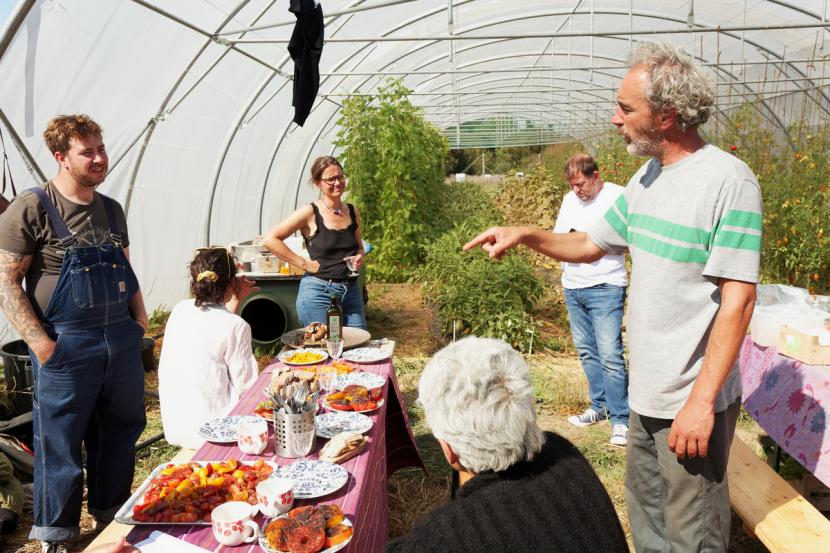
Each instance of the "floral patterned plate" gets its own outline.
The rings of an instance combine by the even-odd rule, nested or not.
[[[334,387],[340,391],[349,385],[359,385],[369,389],[381,387],[385,384],[386,378],[376,374],[360,371],[357,371],[346,374],[338,375],[335,380]]]
[[[363,414],[352,412],[330,412],[315,416],[316,434],[322,438],[330,439],[337,434],[344,432],[355,432],[363,434],[372,428],[373,424],[372,419]]]
[[[304,499],[321,497],[337,491],[347,483],[349,474],[342,466],[327,461],[309,460],[299,460],[290,465],[279,467],[271,473],[271,478],[280,477],[295,480],[294,495],[296,499]]]
[[[271,518],[266,520],[263,524],[260,530],[259,545],[262,549],[268,553],[287,553],[272,546],[270,542],[266,537],[265,530],[270,523],[275,519]],[[333,553],[346,547],[350,542],[353,536],[353,535],[343,542],[326,549],[321,550],[319,553]],[[353,522],[346,516],[340,524],[351,527],[353,526]],[[287,513],[275,518],[284,518],[288,516]]]
[[[219,443],[231,443],[237,441],[237,429],[241,424],[251,422],[257,422],[262,419],[256,415],[246,416],[237,415],[219,418],[208,421],[201,426],[199,430],[199,435],[207,441]]]
[[[390,357],[390,352],[377,347],[362,347],[349,350],[343,352],[342,358],[348,361],[359,363],[376,363]]]

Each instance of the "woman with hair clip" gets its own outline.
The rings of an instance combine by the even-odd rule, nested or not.
[[[364,312],[363,295],[357,280],[357,272],[363,264],[365,254],[361,238],[359,214],[355,206],[341,201],[347,184],[342,167],[336,157],[322,156],[314,160],[311,169],[311,183],[320,190],[321,197],[317,201],[302,206],[273,228],[264,239],[264,244],[270,252],[288,262],[305,270],[299,289],[296,301],[297,314],[301,324],[305,326],[312,322],[324,322],[332,293],[338,297],[344,314],[344,325],[367,329]],[[293,252],[283,241],[298,230],[303,236],[310,259],[306,259]]]
[[[173,309],[167,323],[159,365],[159,393],[162,421],[167,443],[189,448],[199,448],[205,441],[197,434],[201,425],[210,420],[227,415],[243,393],[251,387],[258,375],[257,364],[252,350],[250,325],[235,313],[242,302],[254,289],[248,279],[236,276],[237,269],[234,258],[223,248],[210,248],[199,251],[189,266],[191,299],[181,301]]]

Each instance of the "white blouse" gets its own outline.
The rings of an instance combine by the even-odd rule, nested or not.
[[[158,369],[160,406],[165,436],[168,443],[188,448],[200,448],[205,441],[197,434],[201,425],[212,419],[224,416],[234,407],[241,395],[251,387],[258,376],[258,366],[252,350],[250,325],[239,316],[230,312],[223,306],[211,305],[198,308],[192,299],[182,301],[175,306],[167,322]]]

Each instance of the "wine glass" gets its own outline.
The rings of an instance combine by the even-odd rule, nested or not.
[[[340,358],[342,354],[344,345],[342,338],[338,338],[336,339],[326,339],[326,345],[327,351],[329,355],[332,359],[336,360]]]
[[[349,277],[355,277],[359,276],[357,269],[357,264],[358,256],[348,256],[343,258],[350,272]]]
[[[317,379],[324,394],[332,390],[338,373],[334,367],[324,366],[317,369]]]

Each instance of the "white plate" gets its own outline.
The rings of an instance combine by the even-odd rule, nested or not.
[[[369,389],[381,387],[386,383],[386,377],[367,372],[359,371],[353,371],[355,372],[339,375],[336,377],[334,385],[335,389],[340,390],[344,389],[347,385],[359,385]]]
[[[344,468],[339,465],[327,461],[311,460],[299,460],[290,465],[279,467],[271,473],[271,478],[280,477],[295,480],[294,495],[296,499],[304,499],[321,497],[337,491],[347,483],[349,474]]]
[[[278,356],[279,360],[288,365],[298,366],[319,364],[329,357],[328,353],[325,350],[313,348],[298,348],[300,349],[289,350],[281,352]],[[290,361],[290,357],[303,353],[315,353],[321,355],[321,357],[312,361],[302,362],[294,362]]]
[[[263,419],[256,415],[244,416],[240,415],[219,418],[208,421],[201,426],[199,430],[199,435],[207,441],[219,443],[229,443],[237,441],[237,429],[241,424],[251,422],[258,422]]]
[[[374,363],[386,359],[390,356],[390,353],[380,348],[365,347],[343,351],[342,358],[349,361],[359,363]]]
[[[335,435],[344,432],[355,432],[364,434],[373,427],[373,423],[372,419],[362,414],[353,412],[336,411],[319,415],[315,417],[316,434],[322,438],[330,439]]]
[[[377,406],[375,408],[358,411],[353,410],[349,411],[338,410],[331,407],[328,402],[327,398],[324,398],[323,402],[323,406],[327,409],[334,412],[347,413],[366,413],[374,411],[381,407],[385,403],[383,398],[377,402]]]
[[[261,527],[259,541],[259,546],[268,553],[287,553],[271,546],[265,535],[265,528],[275,519],[271,518],[266,520]],[[349,544],[354,535],[353,533],[347,540],[341,543],[320,551],[319,553],[333,553],[342,549]],[[351,521],[348,517],[345,517],[341,524],[352,527],[353,525]],[[275,518],[283,518],[287,517],[287,514],[285,514]]]

